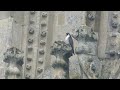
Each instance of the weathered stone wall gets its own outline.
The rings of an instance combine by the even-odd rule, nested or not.
[[[92,13],[88,11],[38,11],[34,12],[26,11],[0,11],[0,78],[4,78],[5,65],[6,64],[2,61],[4,57],[3,53],[9,48],[14,46],[15,47],[23,51],[24,51],[24,62],[25,62],[23,66],[23,78],[25,78],[26,73],[27,73],[31,74],[31,78],[53,78],[52,76],[53,71],[52,64],[56,59],[56,57],[52,55],[50,55],[51,47],[54,42],[55,41],[64,40],[67,32],[71,33],[76,33],[76,30],[79,30],[81,35],[85,36],[89,39],[87,40],[81,40],[80,41],[81,37],[76,37],[80,39],[78,40],[74,39],[73,37],[74,43],[74,50],[77,47],[81,48],[81,47],[83,43],[83,47],[91,48],[91,53],[94,55],[86,55],[90,53],[89,52],[75,55],[70,58],[70,78],[87,78],[84,74],[79,64],[80,60],[83,65],[84,68],[88,75],[93,75],[93,77],[91,77],[87,76],[90,78],[119,78],[119,74],[120,70],[119,65],[119,53],[120,45],[119,47],[120,40],[119,42],[120,34],[120,12],[108,11],[92,11]],[[115,51],[115,59],[113,59],[113,55],[111,58],[109,54],[114,54],[114,52],[107,52],[112,50]],[[93,64],[94,65],[97,72],[94,73],[91,69]],[[28,40],[31,40],[29,39],[33,39],[33,44],[30,44]],[[30,65],[31,67],[31,71],[26,69]],[[34,30],[34,33],[30,32],[31,28],[35,29]],[[42,74],[38,73],[42,68],[43,70]],[[26,61],[29,59],[32,57],[33,61]],[[43,31],[47,32],[45,36],[40,36],[45,33]],[[115,18],[115,21],[111,24],[113,18]],[[85,27],[82,32],[81,26]],[[45,41],[45,45],[43,42],[41,45],[41,41]],[[27,50],[32,48],[32,52]],[[113,13],[116,16],[112,16]],[[92,36],[93,32],[95,36]],[[99,73],[101,75],[95,75]],[[115,28],[116,26],[117,24],[117,28]],[[44,50],[44,52],[41,51]]]

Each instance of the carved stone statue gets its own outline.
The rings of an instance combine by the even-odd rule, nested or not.
[[[52,66],[54,69],[54,74],[53,75],[55,76],[52,76],[56,79],[68,79],[69,77],[69,59],[72,55],[71,52],[72,48],[63,41],[55,41],[52,47],[51,48],[51,55],[53,55],[57,58],[56,59],[53,63]]]
[[[75,31],[72,35],[78,42],[79,45],[77,46],[75,51],[78,57],[79,63],[81,70],[82,76],[81,76],[82,78],[80,79],[95,79],[100,77],[101,64],[96,54],[97,52],[96,53],[97,49],[96,51],[97,47],[97,41],[98,37],[97,33],[96,33],[90,28],[86,26],[81,26],[79,29],[75,30]]]
[[[5,74],[5,78],[8,79],[21,79],[22,77],[22,72],[23,58],[23,52],[22,52],[18,49],[14,47],[13,47],[9,49],[7,49],[7,50],[4,54],[4,60],[3,60],[6,64],[7,62],[7,66]]]

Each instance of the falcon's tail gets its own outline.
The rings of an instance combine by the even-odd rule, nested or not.
[[[72,52],[75,56],[74,48],[72,48]]]

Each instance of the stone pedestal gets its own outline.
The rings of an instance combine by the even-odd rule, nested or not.
[[[55,41],[51,49],[53,49],[51,51],[51,55],[54,55],[56,58],[57,59],[53,62],[52,67],[54,68],[53,75],[55,76],[52,76],[56,79],[69,79],[69,59],[72,55],[71,52],[72,48],[68,45],[64,43],[66,42],[60,41]]]
[[[16,48],[14,46],[13,48],[7,49],[7,50],[4,54],[4,62],[7,63],[6,71],[5,74],[5,78],[8,79],[22,79],[22,72],[23,58],[23,54],[22,56],[23,52],[22,52]]]

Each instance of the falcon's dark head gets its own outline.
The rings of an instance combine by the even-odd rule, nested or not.
[[[70,33],[66,33],[66,37],[68,35],[70,35]]]

